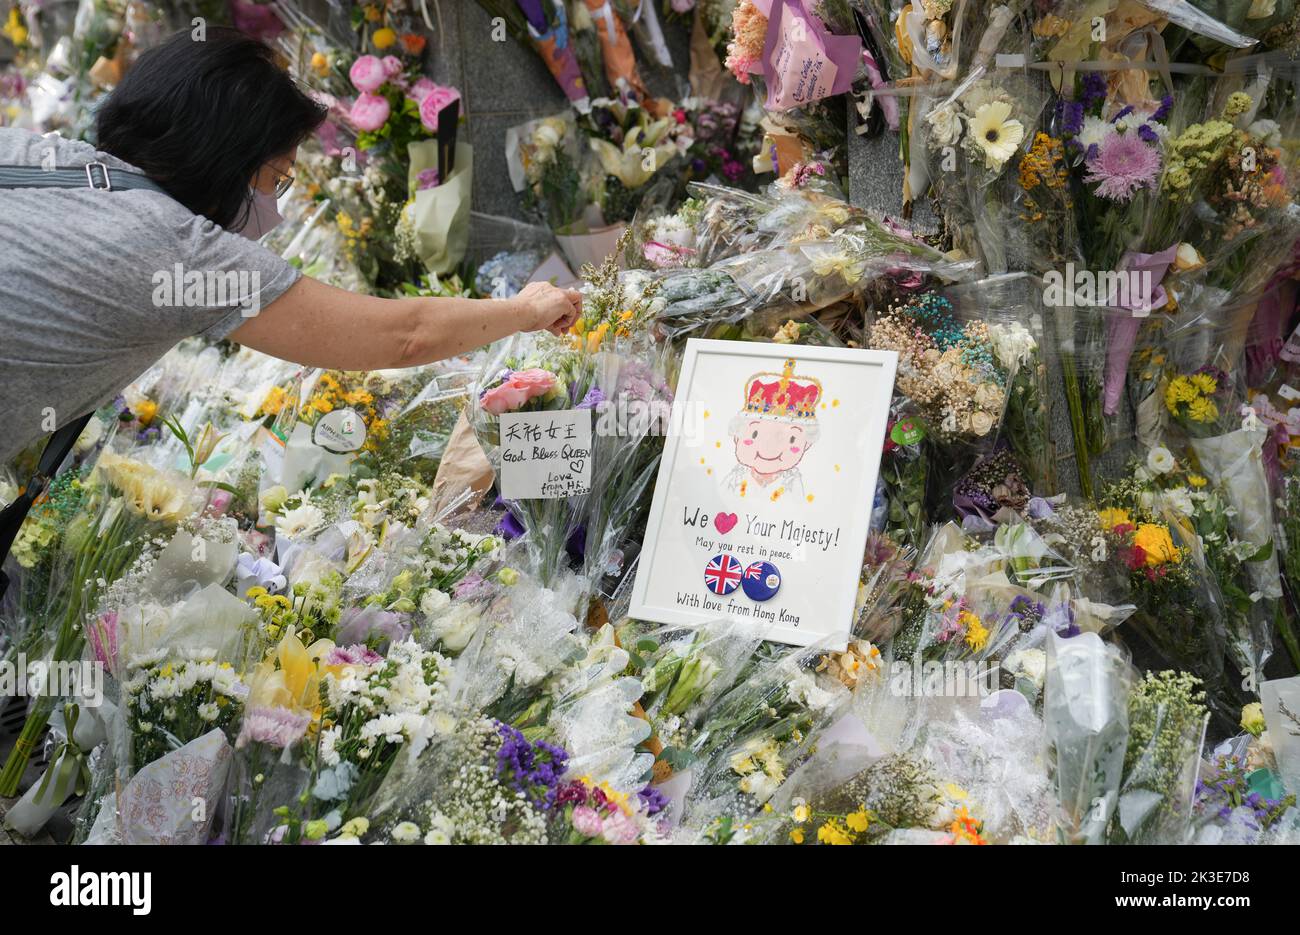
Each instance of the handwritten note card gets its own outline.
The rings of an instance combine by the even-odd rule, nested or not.
[[[591,486],[592,467],[591,446],[592,433],[591,410],[580,409],[548,412],[504,413],[500,417],[501,461],[501,494],[506,499],[558,499],[587,494]]]

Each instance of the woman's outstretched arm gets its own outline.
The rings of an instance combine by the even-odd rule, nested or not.
[[[410,367],[454,356],[518,332],[545,330],[558,334],[570,327],[581,312],[581,294],[542,283],[531,283],[512,299],[484,300],[457,298],[384,299],[352,293],[304,276],[273,302],[230,334],[231,339],[266,354],[310,366],[347,370],[365,370]]]

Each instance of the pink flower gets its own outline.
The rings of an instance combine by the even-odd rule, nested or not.
[[[1085,181],[1099,183],[1094,193],[1098,196],[1121,202],[1129,202],[1139,187],[1154,188],[1162,165],[1159,152],[1132,133],[1111,133],[1100,143],[1094,156],[1087,161],[1088,171]]]
[[[603,823],[598,813],[588,806],[583,805],[576,807],[573,811],[571,820],[575,830],[588,837],[596,837],[602,834],[603,828]]]
[[[421,191],[437,187],[440,183],[437,168],[427,168],[419,172],[417,176],[417,190]]]
[[[552,372],[538,368],[516,371],[511,374],[508,382],[515,386],[527,390],[529,399],[544,395],[554,389],[557,383],[557,378]]]
[[[419,104],[429,92],[437,87],[435,83],[426,77],[421,77],[411,85],[407,93],[407,97]]]
[[[516,410],[529,400],[526,392],[521,388],[506,383],[485,391],[480,400],[483,410],[494,415],[499,415]]]
[[[617,811],[604,820],[603,837],[611,845],[625,845],[634,843],[638,836],[638,831],[634,822],[627,815]]]
[[[390,55],[384,57],[381,62],[385,76],[388,78],[393,78],[401,74],[404,70],[403,64],[400,59],[395,56]]]
[[[460,94],[455,88],[433,84],[431,88],[427,89],[420,100],[420,119],[424,127],[432,133],[438,131],[438,115],[441,110],[452,102],[460,98]]]
[[[287,748],[301,739],[311,721],[311,715],[305,712],[295,712],[285,708],[273,707],[252,707],[245,712],[241,730],[236,742],[236,748],[242,748],[251,741],[282,749]]]
[[[118,614],[114,611],[109,611],[99,615],[87,628],[87,635],[95,660],[110,671],[114,670],[118,649]]]
[[[364,131],[377,131],[383,126],[390,116],[390,105],[386,98],[372,93],[362,93],[354,102],[350,111],[350,119],[357,129]]]
[[[696,252],[684,247],[654,241],[643,244],[643,257],[654,266],[659,269],[678,267],[683,265],[685,255]]]
[[[388,77],[383,63],[376,57],[372,55],[363,55],[354,62],[349,71],[349,77],[356,88],[363,92],[375,92],[384,84]]]
[[[355,644],[347,647],[336,646],[329,651],[324,660],[327,666],[368,666],[383,661],[383,657],[363,644]]]

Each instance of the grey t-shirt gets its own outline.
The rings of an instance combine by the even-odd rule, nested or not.
[[[283,259],[243,236],[227,231],[161,193],[150,191],[96,191],[85,188],[0,189],[0,465],[48,431],[50,421],[59,426],[108,402],[181,339],[200,334],[217,340],[229,335],[255,310],[266,307],[299,279],[300,272]],[[80,166],[100,160],[112,170],[132,167],[84,143],[0,127],[0,165],[41,165],[52,146],[55,166]]]

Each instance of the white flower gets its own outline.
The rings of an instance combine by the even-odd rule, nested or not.
[[[435,588],[429,588],[420,600],[420,610],[429,618],[435,617],[450,604],[451,600],[447,594]]]
[[[1163,492],[1163,501],[1177,512],[1186,516],[1192,515],[1195,509],[1194,503],[1189,490],[1185,487],[1179,487]]]
[[[314,531],[324,524],[325,518],[323,511],[305,498],[299,506],[276,517],[275,524],[278,533],[291,538],[297,538]]]
[[[211,722],[215,721],[219,713],[218,706],[212,702],[209,702],[198,705],[197,712],[200,718],[206,722]]]
[[[415,823],[408,821],[403,821],[393,828],[391,835],[393,841],[400,844],[412,844],[420,840],[421,834],[420,829]]]
[[[1259,119],[1251,123],[1248,129],[1248,133],[1259,138],[1266,146],[1273,147],[1280,145],[1281,139],[1280,125],[1276,121],[1268,119]]]
[[[1022,675],[1032,681],[1035,686],[1041,689],[1044,683],[1046,666],[1046,654],[1043,650],[1030,648],[1017,651],[1008,656],[1006,662],[1008,668],[1011,673],[1017,675]]]
[[[998,359],[1006,369],[1017,368],[1029,364],[1037,348],[1036,341],[1028,328],[1018,322],[1003,325],[994,325],[989,327],[989,335]]]
[[[940,146],[949,146],[955,144],[960,138],[962,131],[962,123],[959,111],[954,104],[948,103],[929,112],[925,118],[931,129],[931,143]]]
[[[425,845],[435,846],[450,845],[450,838],[442,831],[438,829],[432,829],[425,835],[423,840]]]
[[[1275,12],[1276,0],[1252,0],[1251,5],[1246,15],[1246,19],[1264,19],[1273,16]]]
[[[1074,139],[1084,151],[1088,150],[1091,146],[1098,145],[1113,131],[1111,125],[1106,121],[1093,116],[1089,116],[1084,119],[1083,126]]]
[[[103,422],[96,418],[91,418],[74,444],[74,451],[78,454],[84,454],[89,451],[102,439],[104,432]]]
[[[1146,461],[1147,467],[1155,474],[1164,474],[1170,472],[1175,467],[1175,460],[1171,452],[1163,446],[1156,446],[1149,450]]]
[[[464,649],[477,630],[480,620],[479,614],[473,605],[466,603],[453,604],[434,620],[430,621],[427,627],[428,634],[442,643],[449,652],[458,652]]]
[[[976,112],[970,123],[970,137],[983,155],[986,168],[992,170],[1000,169],[1011,157],[1024,139],[1025,131],[1023,124],[1011,118],[1011,104],[1000,101],[995,101],[981,106]]]

